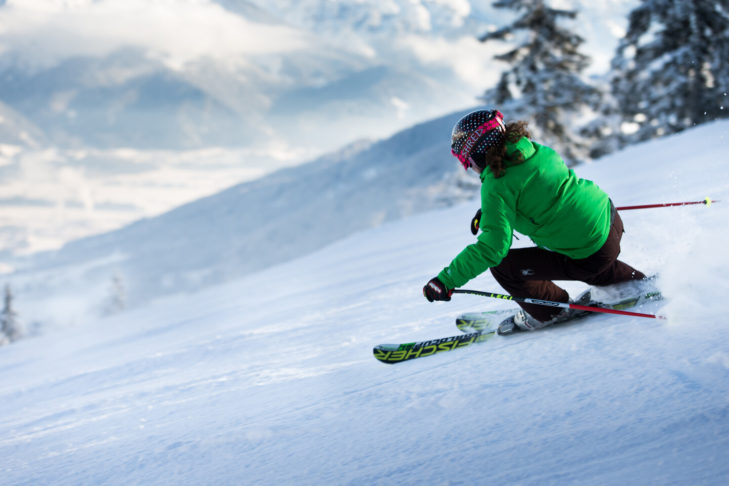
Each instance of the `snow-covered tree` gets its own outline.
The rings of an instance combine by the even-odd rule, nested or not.
[[[615,100],[612,96],[610,88],[609,74],[601,78],[602,83],[598,87],[602,93],[602,104],[597,110],[597,114],[595,118],[580,128],[580,134],[591,141],[589,156],[594,159],[619,150],[624,144],[622,137],[622,128],[624,122]]]
[[[14,297],[10,285],[6,285],[4,295],[4,305],[1,313],[0,314],[0,332],[2,335],[0,339],[3,342],[13,342],[20,338],[22,334],[17,312],[14,310]]]
[[[630,14],[626,36],[620,42],[612,63],[612,91],[622,118],[623,131],[620,135],[623,145],[677,132],[689,127],[729,115],[729,0],[643,0]]]
[[[108,300],[106,306],[105,313],[108,315],[115,314],[122,311],[126,308],[126,290],[122,278],[118,275],[114,275],[111,280],[109,288]]]
[[[583,79],[581,73],[590,63],[589,57],[578,51],[584,39],[560,24],[562,19],[575,20],[578,12],[551,8],[543,0],[498,0],[493,7],[518,11],[520,15],[512,24],[482,36],[479,40],[486,42],[494,40],[518,39],[516,47],[494,58],[508,63],[511,67],[503,72],[497,85],[483,94],[482,100],[487,104],[499,107],[512,119],[518,117],[528,121],[535,137],[559,150],[568,162],[575,162],[585,157],[587,149],[587,141],[581,138],[573,129],[577,119],[598,106],[601,96],[599,91]]]

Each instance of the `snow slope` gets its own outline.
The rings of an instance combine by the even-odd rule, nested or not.
[[[641,311],[668,315],[668,322],[602,315],[581,323],[503,338],[469,348],[392,367],[372,359],[371,345],[455,334],[454,319],[459,312],[510,306],[506,302],[459,295],[449,303],[427,304],[420,287],[473,238],[467,229],[474,203],[470,202],[448,209],[421,214],[349,237],[313,254],[203,292],[167,298],[124,314],[0,348],[0,451],[3,485],[196,484],[608,484],[725,484],[729,478],[729,328],[726,324],[729,259],[725,253],[729,204],[623,212],[626,229],[621,257],[648,273],[661,272],[658,284],[669,300],[644,306]],[[632,148],[577,171],[609,191],[617,205],[715,197],[726,201],[729,191],[726,162],[728,122],[721,122]],[[471,288],[499,289],[489,274],[469,283]],[[577,292],[581,284],[570,283],[567,288]]]

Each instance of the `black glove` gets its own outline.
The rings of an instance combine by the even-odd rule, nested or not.
[[[423,289],[423,293],[426,298],[429,302],[437,301],[450,301],[453,290],[447,289],[443,283],[436,277],[435,277],[426,284]]]
[[[471,231],[473,235],[477,235],[480,225],[480,220],[482,215],[482,211],[483,210],[479,209],[478,210],[473,218],[471,222]]]

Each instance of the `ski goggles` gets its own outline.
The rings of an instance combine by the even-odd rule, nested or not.
[[[471,132],[462,147],[458,152],[452,149],[452,155],[456,157],[464,168],[466,170],[474,164],[471,154],[485,135],[490,132],[496,130],[499,140],[505,132],[505,127],[503,121],[503,116],[500,112],[496,111],[494,117],[481,125]],[[495,144],[489,144],[490,147]]]

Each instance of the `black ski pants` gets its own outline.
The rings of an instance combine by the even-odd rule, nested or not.
[[[606,243],[596,253],[584,259],[572,259],[565,255],[540,248],[530,248],[512,249],[498,266],[491,268],[491,272],[499,284],[512,296],[564,302],[569,302],[569,296],[566,291],[552,282],[552,280],[572,280],[581,281],[591,285],[603,286],[646,277],[643,273],[617,259],[620,252],[620,242],[624,231],[622,219],[613,207],[611,227]],[[522,308],[538,321],[547,321],[560,312],[561,308],[519,303]]]

